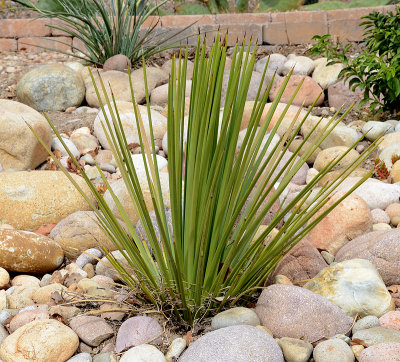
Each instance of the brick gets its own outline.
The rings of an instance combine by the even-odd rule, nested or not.
[[[227,42],[227,46],[234,46],[237,42],[241,43],[245,37],[246,43],[250,42],[253,44],[262,44],[262,24],[247,24],[245,25],[241,24],[231,25],[208,25],[200,26],[200,32],[205,33],[208,39],[213,39],[216,35],[219,29],[220,36],[224,36],[228,33]]]
[[[384,7],[371,7],[369,8],[360,8],[346,9],[332,10],[326,11],[328,21],[334,20],[355,19],[359,19],[363,16],[367,15],[372,12],[375,11],[385,11]]]
[[[238,24],[242,25],[251,24],[263,24],[271,22],[271,13],[245,13],[241,14],[216,14],[216,24],[227,25]]]
[[[193,24],[196,26],[212,24],[216,23],[214,15],[180,15],[176,16],[173,15],[169,16],[165,16],[161,17],[161,27],[175,27],[180,26],[184,27]]]
[[[44,50],[42,47],[48,48],[52,50],[59,51],[71,51],[72,38],[68,37],[52,37],[44,38],[28,37],[23,38],[18,38],[18,50],[24,50],[35,51],[39,52]],[[59,41],[66,43],[67,44],[63,44],[56,42]]]
[[[149,16],[144,22],[141,26],[141,28],[147,28],[155,26],[156,27],[160,27],[161,25],[161,17],[157,16]]]
[[[199,27],[195,25],[188,28],[184,26],[173,26],[166,28],[160,28],[156,29],[159,34],[159,36],[165,39],[169,38],[171,39],[165,40],[165,45],[172,44],[176,45],[177,47],[184,46],[188,43],[190,45],[197,45],[197,43],[199,32]]]
[[[274,12],[270,14],[271,16],[271,22],[285,22],[285,13],[283,12]]]
[[[363,28],[359,26],[361,20],[357,19],[345,19],[343,20],[334,20],[328,21],[328,33],[332,35],[332,37],[337,37],[337,40],[342,42],[347,41],[357,42],[362,41],[364,32]]]
[[[274,45],[281,44],[288,44],[288,38],[286,28],[286,23],[284,22],[271,22],[271,23],[263,25],[262,31],[263,41],[264,44],[270,44]]]
[[[51,35],[54,36],[66,36],[70,37],[71,35],[66,32],[62,31],[58,29],[51,28]],[[69,24],[62,21],[58,19],[52,19],[51,24],[52,25],[58,26],[62,26],[68,28],[69,28]]]
[[[288,40],[289,44],[302,44],[311,42],[311,38],[315,35],[323,35],[328,33],[328,28],[327,17],[326,12],[322,11],[316,11],[304,12],[297,11],[285,13],[286,28]]]
[[[0,52],[10,52],[17,51],[17,40],[15,39],[10,39],[2,38],[4,39],[0,39]]]
[[[50,20],[44,19],[34,19],[36,20],[28,19],[2,19],[0,22],[0,38],[19,38],[24,37],[49,36],[51,33],[51,29],[46,24],[50,24]]]

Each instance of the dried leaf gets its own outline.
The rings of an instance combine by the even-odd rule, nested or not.
[[[67,324],[64,318],[64,317],[59,314],[56,313],[52,315],[51,318],[52,319],[54,319],[58,321],[59,322],[60,322],[65,325]]]
[[[61,295],[58,291],[56,291],[51,294],[51,298],[54,302],[57,306],[57,304],[61,304],[64,303],[64,300]]]
[[[368,346],[364,340],[358,339],[356,338],[350,341],[350,343],[351,347],[353,345],[361,345],[367,348]]]

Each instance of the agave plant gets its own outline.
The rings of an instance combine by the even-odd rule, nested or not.
[[[107,98],[101,109],[107,105],[110,113],[103,123],[104,130],[126,187],[146,235],[147,242],[140,237],[112,187],[98,168],[126,226],[123,226],[77,162],[75,163],[96,198],[98,206],[94,205],[53,155],[54,159],[91,205],[105,232],[118,248],[134,271],[132,276],[110,252],[107,257],[129,287],[146,302],[151,302],[161,310],[191,325],[208,314],[244,300],[254,293],[285,254],[343,199],[366,179],[368,175],[327,209],[322,209],[332,192],[350,173],[366,159],[375,146],[371,145],[354,164],[346,168],[337,179],[313,193],[312,203],[309,199],[314,187],[347,153],[328,165],[292,199],[281,203],[269,224],[260,229],[266,215],[283,195],[293,177],[346,113],[338,117],[339,112],[328,122],[319,138],[313,141],[308,140],[317,125],[282,167],[278,166],[311,110],[301,119],[294,117],[280,141],[272,143],[301,84],[281,114],[274,114],[290,76],[289,74],[271,106],[265,111],[273,79],[264,92],[261,84],[240,149],[237,148],[245,104],[255,60],[255,52],[251,54],[249,45],[234,49],[225,103],[220,104],[227,47],[217,36],[208,54],[205,41],[198,40],[195,58],[188,119],[185,119],[185,88],[188,49],[180,58],[177,66],[173,63],[169,85],[168,106],[168,174],[170,195],[170,211],[163,197],[152,128],[149,142],[142,119],[131,88],[147,184],[150,191],[159,232],[156,231],[144,199],[143,184],[133,164],[115,99],[107,97],[106,86],[100,81],[98,86],[93,79],[100,102],[102,93]],[[50,124],[64,146],[63,140],[49,119]],[[149,96],[147,91],[147,109],[150,120]],[[301,148],[306,148],[304,153],[299,157]]]
[[[166,32],[162,34],[154,32],[157,22],[152,23],[149,27],[141,30],[142,26],[149,17],[154,14],[166,1],[156,4],[152,1],[134,0],[111,0],[107,2],[100,0],[71,1],[63,0],[53,0],[49,3],[45,1],[36,4],[30,0],[16,0],[16,2],[37,13],[42,18],[55,18],[61,21],[47,26],[51,28],[60,30],[81,41],[85,49],[73,45],[72,49],[77,52],[62,52],[95,65],[102,65],[110,57],[117,54],[124,54],[131,60],[132,64],[149,57],[171,47],[174,43],[178,42],[177,35],[186,29],[174,33]],[[59,40],[52,39],[52,41],[69,46],[71,45]],[[52,48],[42,47],[49,50]]]

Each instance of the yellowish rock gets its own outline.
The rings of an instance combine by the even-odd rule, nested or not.
[[[400,160],[396,162],[395,163],[392,167],[391,171],[390,172],[391,178],[392,176],[392,181],[393,183],[400,182]]]
[[[317,185],[322,187],[328,183],[333,181],[337,179],[345,169],[341,169],[329,172],[325,175],[325,176],[321,178]],[[349,174],[349,177],[362,177],[366,175],[369,171],[369,170],[362,168],[357,168]]]
[[[0,222],[6,223],[11,225],[18,229],[25,230],[35,230],[44,224],[56,223],[76,211],[81,210],[89,210],[90,207],[85,200],[62,171],[23,171],[19,172],[0,172]],[[92,202],[96,202],[83,178],[75,174],[71,174],[71,176],[89,197]]]
[[[0,347],[0,358],[5,362],[66,362],[75,352],[79,345],[79,338],[73,330],[61,323],[53,319],[31,322],[19,328],[5,339]]]
[[[113,298],[116,294],[108,288],[106,288],[102,286],[96,282],[90,279],[84,278],[85,279],[81,279],[78,283],[78,286],[83,293],[88,295],[92,297],[105,298]]]
[[[351,348],[353,352],[353,353],[357,360],[359,360],[360,355],[361,353],[365,348],[364,346],[360,345],[352,345]]]
[[[40,288],[36,287],[30,287],[18,286],[13,290],[12,294],[7,296],[7,299],[8,307],[12,309],[19,309],[34,304],[33,297],[34,292],[38,289]]]
[[[374,231],[387,230],[391,230],[391,228],[389,224],[383,223],[375,223],[377,224],[373,224],[373,226],[372,230]]]
[[[337,147],[332,147],[325,149],[319,153],[316,159],[314,164],[314,168],[320,171],[325,167],[330,164],[334,162],[347,152],[348,148],[344,146],[335,146]],[[359,153],[353,149],[343,157],[332,169],[332,171],[341,169],[345,168],[351,164],[358,159]]]
[[[8,272],[4,268],[0,267],[0,289],[1,289],[5,288],[8,284],[10,280],[10,277]]]
[[[20,272],[43,273],[53,270],[60,266],[64,258],[64,254],[59,244],[53,240],[45,236],[26,231],[5,229],[0,229],[0,265],[9,271]]]
[[[53,283],[35,290],[32,296],[32,299],[38,304],[46,304],[50,302],[52,298],[52,294],[55,292],[59,292],[61,294],[63,290],[67,289],[62,285],[58,283]]]

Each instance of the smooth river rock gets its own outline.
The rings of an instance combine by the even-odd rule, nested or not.
[[[23,171],[19,172],[0,172],[0,222],[11,225],[18,229],[27,230],[35,230],[43,225],[58,222],[67,216],[79,210],[90,210],[90,207],[85,200],[62,171]],[[95,202],[91,192],[83,178],[75,174],[71,174],[72,177],[90,198],[92,202]]]
[[[0,98],[0,169],[13,169],[17,170],[34,169],[47,159],[48,153],[36,138],[25,122],[27,122],[50,149],[51,143],[52,131],[45,117],[31,107],[21,103]]]
[[[389,311],[394,310],[394,303],[381,278],[372,263],[363,259],[352,259],[331,265],[324,269],[311,280],[304,285],[305,288],[314,292],[328,299],[338,306],[348,315],[353,317],[357,315],[362,317],[372,315],[379,317]]]
[[[63,261],[64,254],[59,244],[53,240],[45,236],[26,231],[10,229],[0,229],[0,267],[9,271],[18,272],[45,273],[53,270],[60,266]]]
[[[327,299],[306,289],[292,285],[276,284],[263,290],[258,300],[255,310],[261,321],[262,325],[268,328],[273,334],[275,338],[288,337],[306,340],[311,343],[340,334],[346,333],[351,327],[353,319],[345,314],[339,307]]]

